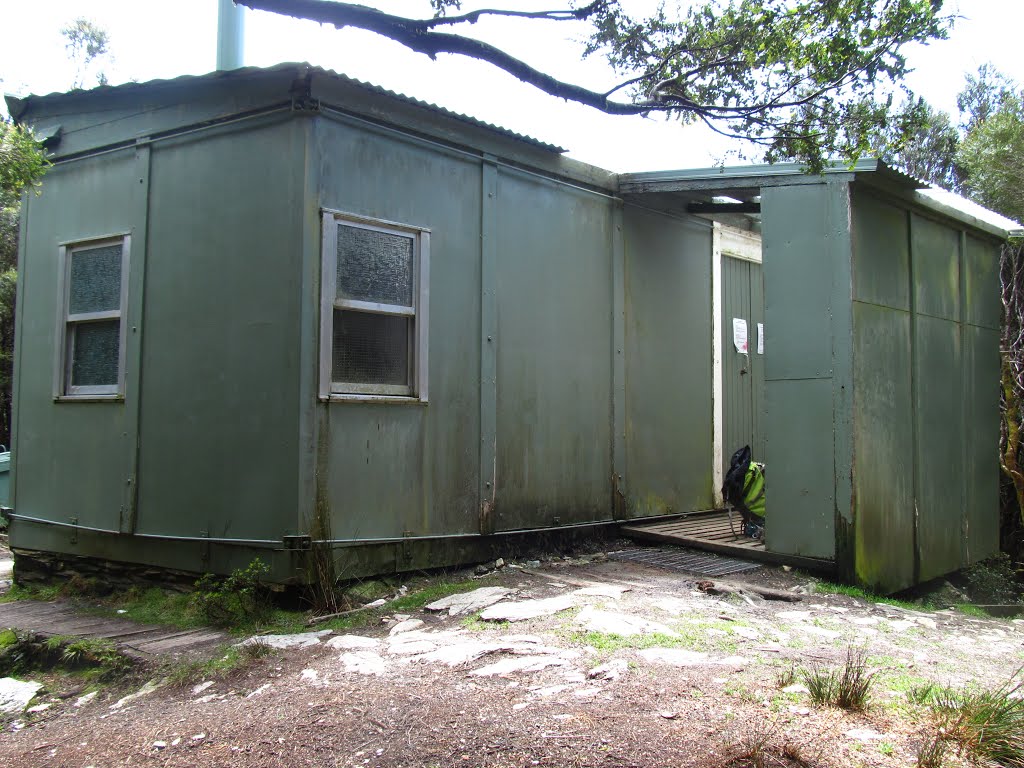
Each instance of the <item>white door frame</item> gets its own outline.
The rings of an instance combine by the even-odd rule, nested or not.
[[[712,467],[713,499],[716,508],[725,505],[720,491],[724,480],[724,463],[723,358],[722,309],[722,257],[726,256],[759,264],[762,264],[761,238],[759,234],[745,231],[714,221],[712,235],[712,377],[713,419]]]

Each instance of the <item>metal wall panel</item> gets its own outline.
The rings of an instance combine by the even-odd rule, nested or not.
[[[480,162],[392,135],[321,119],[318,126],[316,154],[321,182],[319,206],[431,229],[429,348],[429,404],[332,402],[320,405],[318,470],[335,538],[470,533],[479,531],[480,327],[481,171]]]
[[[989,557],[999,552],[999,486],[1000,472],[997,459],[997,443],[999,432],[999,369],[999,330],[964,325],[963,331],[963,395],[965,431],[963,435],[965,460],[964,497],[963,511],[966,521],[966,543],[963,559],[964,566]],[[996,304],[991,296],[985,296],[986,304]]]
[[[834,554],[834,513],[832,403],[832,382],[828,379],[806,379],[791,381],[766,381],[766,402],[770,429],[784,421],[780,431],[769,431],[767,462],[767,515],[765,542],[768,549],[774,552],[830,559]]]
[[[907,212],[862,192],[853,196],[853,244],[855,256],[853,263],[853,300],[909,311],[910,299],[909,241]]]
[[[143,533],[234,538],[277,539],[294,526],[298,460],[298,404],[301,273],[302,168],[294,159],[301,155],[304,136],[298,121],[157,145],[153,151],[143,353],[138,530]]]
[[[24,214],[28,219],[19,268],[19,342],[17,351],[19,376],[16,389],[18,428],[12,449],[16,495],[11,504],[22,515],[67,523],[74,519],[81,525],[119,531],[127,508],[126,488],[131,474],[131,449],[135,435],[129,436],[130,414],[124,401],[86,402],[54,402],[53,387],[57,340],[60,336],[59,243],[131,232],[143,224],[136,216],[141,186],[136,176],[133,149],[120,153],[51,168],[39,196],[30,195]],[[76,537],[66,530],[50,530],[55,551],[73,551]],[[11,544],[21,546],[17,525],[13,528]],[[145,246],[141,241],[131,249],[136,253]],[[137,392],[127,392],[127,398],[137,397]]]
[[[709,508],[713,504],[712,483],[711,267],[712,249],[711,227],[699,220],[682,220],[627,206],[624,212],[626,251],[626,467],[627,514],[636,517]]]
[[[802,185],[798,186],[766,188],[762,189],[763,257],[765,266],[766,327],[773,342],[771,352],[765,359],[765,375],[768,380],[819,378],[832,376],[832,342],[828,330],[831,326],[833,266],[830,260],[827,239],[833,235],[829,230],[827,185]]]
[[[849,349],[849,341],[835,340],[835,312],[849,311],[849,282],[844,293],[834,283],[842,259],[850,260],[846,186],[828,183],[762,188],[763,251],[766,341],[765,370],[765,459],[768,469],[766,547],[775,552],[830,559],[835,556],[836,474],[849,469],[837,466],[837,443],[848,436],[840,435],[833,390],[844,385],[831,379],[835,356]],[[846,303],[835,306],[837,293]]]
[[[912,274],[914,293],[914,312],[955,321],[960,320],[960,278],[959,274],[960,236],[959,231],[917,214],[911,214],[911,242]]]
[[[914,578],[915,517],[914,512],[914,447],[911,375],[911,313],[873,304],[854,302],[854,439],[855,471],[853,477],[855,534],[854,538],[856,575],[860,582],[885,592],[911,585]]]
[[[964,299],[963,322],[987,328],[996,329],[1000,328],[1001,308],[999,272],[999,246],[991,241],[985,241],[966,235],[963,263]]]
[[[961,367],[960,328],[956,323],[919,314],[914,321],[914,394],[916,414],[916,485],[918,524],[917,540],[920,565],[918,579],[923,582],[961,567],[962,509],[964,482]]]
[[[496,530],[503,530],[611,519],[612,322],[612,201],[503,168],[498,175],[499,226],[496,285],[498,290]]]

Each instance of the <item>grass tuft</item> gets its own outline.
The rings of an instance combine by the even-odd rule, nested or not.
[[[940,734],[932,738],[923,743],[918,749],[917,754],[917,762],[918,768],[942,768],[947,746],[945,741]]]
[[[867,671],[865,654],[863,650],[849,648],[846,661],[840,669],[830,669],[816,668],[804,673],[804,678],[812,703],[821,706],[832,706],[853,711],[863,711],[867,706],[870,689],[874,679],[874,674]]]
[[[942,732],[946,739],[957,743],[976,760],[989,761],[1006,768],[1024,768],[1024,701],[1020,697],[1024,683],[1019,670],[998,689],[969,692],[943,691],[935,695],[933,706],[940,715],[942,722]]]

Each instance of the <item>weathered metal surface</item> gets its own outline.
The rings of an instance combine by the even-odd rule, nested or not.
[[[765,189],[762,197],[763,237],[763,257],[766,268],[764,279],[766,303],[766,327],[773,341],[765,362],[765,375],[767,380],[787,380],[831,377],[833,345],[830,340],[832,287],[834,266],[827,255],[826,230],[827,198],[822,184]],[[767,427],[774,440],[773,419]]]
[[[139,532],[195,536],[280,539],[283,528],[292,528],[298,478],[298,385],[301,284],[301,207],[292,202],[303,197],[304,168],[294,162],[295,148],[305,141],[300,123],[294,121],[257,130],[153,147],[150,208],[149,235],[145,298],[145,335],[142,351],[142,391],[130,395],[141,400],[138,520]],[[255,153],[264,156],[259,165],[251,161]]]
[[[965,245],[963,257],[963,293],[964,297],[963,314],[963,322],[977,326],[994,329],[998,329],[1000,325],[1001,306],[999,294],[999,247],[991,241],[986,241],[967,235],[965,239]]]
[[[911,382],[911,325],[909,312],[867,303],[854,302],[854,381],[856,387],[853,412],[855,469],[853,474],[856,576],[860,582],[886,592],[911,584],[914,577],[914,447]],[[866,253],[866,259],[876,258],[877,250]],[[859,247],[855,254],[855,262],[863,255]]]
[[[964,487],[961,410],[963,406],[960,371],[961,359],[959,326],[953,322],[918,314],[914,326],[914,404],[916,415],[916,504],[918,520],[917,541],[919,564],[918,579],[924,581],[958,569],[961,564],[962,510]]]
[[[834,449],[832,425],[832,382],[828,379],[805,379],[790,381],[766,381],[766,409],[768,425],[766,498],[767,504],[766,547],[772,552],[831,560],[834,555]]]
[[[317,133],[321,188],[314,205],[431,229],[431,272],[429,404],[342,402],[320,403],[325,425],[319,439],[327,446],[319,473],[326,492],[332,538],[343,538],[470,533],[479,531],[481,320],[481,164],[459,155],[440,152],[397,136],[377,135],[333,121],[323,121]],[[521,312],[529,307],[519,295]],[[500,354],[501,338],[494,339]]]
[[[911,214],[911,228],[912,276],[914,288],[914,313],[956,321],[960,321],[960,284],[959,231],[917,214]]]
[[[498,178],[499,221],[497,270],[499,334],[497,342],[498,400],[497,427],[498,436],[496,514],[498,531],[599,520],[611,518],[612,320],[612,202],[602,197],[553,185],[535,177],[503,169]]]
[[[906,211],[882,201],[862,191],[853,197],[853,232],[854,254],[852,270],[853,274],[853,297],[855,301],[879,305],[905,311],[910,310],[910,284],[908,224]]]
[[[55,402],[52,389],[63,302],[58,294],[58,245],[104,235],[132,232],[140,223],[134,218],[141,186],[135,176],[133,150],[51,169],[41,195],[32,200],[26,240],[20,258],[18,423],[12,453],[17,481],[12,505],[25,514],[84,525],[119,530],[124,513],[124,491],[131,472],[128,429],[131,422],[124,401],[90,402]],[[138,318],[128,315],[128,327]]]
[[[630,516],[648,516],[712,507],[711,326],[711,280],[712,234],[709,226],[697,220],[682,220],[627,206],[624,212],[626,255],[626,451],[629,474],[626,489]]]
[[[962,363],[963,369],[963,408],[965,428],[963,432],[964,470],[964,514],[966,526],[965,545],[962,558],[965,565],[990,557],[999,551],[999,469],[995,454],[995,446],[999,431],[999,330],[964,325],[963,330]]]
[[[768,468],[768,515],[771,523],[766,529],[766,546],[772,552],[826,559],[835,557],[836,474],[843,470],[836,466],[837,418],[834,408],[833,356],[849,349],[849,342],[835,344],[833,324],[837,313],[834,275],[848,242],[845,186],[832,184],[804,185],[764,189],[762,196],[766,346],[765,367],[765,458]],[[846,306],[848,311],[849,285],[847,281]]]

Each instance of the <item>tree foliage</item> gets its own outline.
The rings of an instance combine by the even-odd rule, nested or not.
[[[754,141],[768,159],[796,158],[817,168],[835,155],[850,160],[870,149],[870,137],[889,122],[893,94],[909,68],[901,51],[906,44],[944,38],[951,22],[941,11],[942,0],[699,0],[675,15],[663,5],[647,16],[632,16],[620,0],[595,0],[585,5],[566,0],[567,8],[533,12],[513,7],[463,11],[461,0],[429,0],[433,10],[420,17],[400,16],[360,4],[327,0],[235,0],[248,7],[343,27],[355,27],[380,34],[431,58],[448,53],[483,60],[553,96],[575,101],[614,115],[665,113],[686,122],[702,121],[718,132]],[[538,22],[580,22],[587,26],[584,55],[604,55],[616,80],[600,92],[567,82],[465,32],[484,17],[523,18]],[[899,122],[910,131],[916,111],[902,113]]]
[[[73,88],[84,88],[86,75],[91,65],[109,53],[109,34],[105,29],[84,17],[79,17],[60,30],[66,41],[65,46],[69,57],[76,66],[76,73]],[[96,75],[97,85],[107,85],[107,77],[101,69]]]

